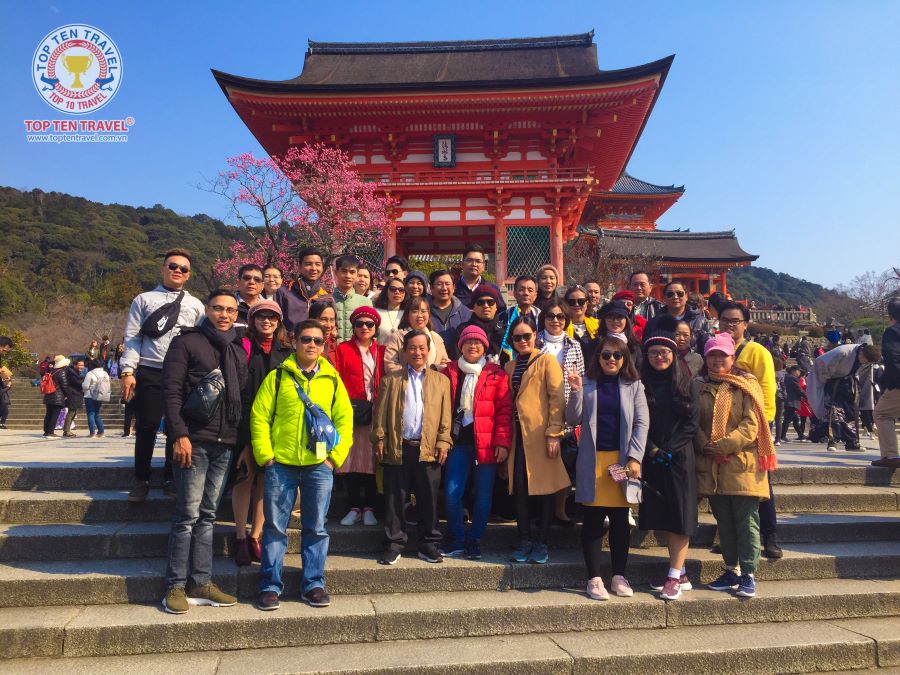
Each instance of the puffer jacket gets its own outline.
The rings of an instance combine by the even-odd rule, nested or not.
[[[512,446],[512,399],[509,386],[509,378],[505,371],[495,364],[488,362],[484,366],[476,384],[473,409],[475,445],[478,464],[495,464],[494,448],[499,446],[509,450]],[[452,361],[443,372],[450,380],[454,417],[459,414],[458,409],[457,393],[461,380],[466,375],[460,371],[457,361]]]
[[[345,384],[350,400],[364,400],[369,399],[365,390],[362,368],[362,358],[357,341],[352,339],[338,345],[334,353],[333,364]],[[384,371],[384,357],[385,347],[373,341],[369,348],[370,355],[374,358],[376,366],[374,371],[373,394],[372,399],[374,402]]]
[[[66,392],[70,387],[66,372],[66,368],[54,369],[49,370],[56,386],[55,392],[43,395],[43,404],[49,406],[53,406],[66,407]]]
[[[336,317],[337,341],[340,343],[350,340],[353,336],[353,328],[350,322],[350,317],[353,311],[359,307],[364,306],[372,307],[372,301],[368,298],[357,293],[352,288],[346,296],[339,288],[335,288],[332,292]]]
[[[758,497],[764,500],[769,498],[769,487],[767,472],[758,468],[756,441],[759,429],[752,399],[737,388],[732,387],[732,400],[725,437],[719,440],[715,454],[711,455],[704,454],[704,448],[709,441],[712,425],[714,400],[719,387],[732,385],[710,381],[706,378],[697,378],[692,381],[692,393],[699,410],[699,427],[694,440],[698,481],[698,494],[702,496],[717,495],[728,495]]]
[[[109,376],[101,366],[88,372],[82,384],[82,389],[85,397],[97,402],[109,402],[111,395],[111,384]]]
[[[325,459],[317,456],[314,448],[310,450],[304,417],[305,407],[296,390],[294,380],[301,386],[312,402],[320,406],[330,418],[340,437],[340,441],[326,456],[336,468],[340,467],[348,456],[353,439],[353,412],[347,390],[334,367],[323,357],[318,358],[318,369],[310,381],[303,375],[296,359],[294,353],[281,364],[282,371],[278,391],[274,391],[278,368],[269,373],[258,390],[251,411],[250,427],[252,447],[256,463],[261,466],[274,459],[277,463],[296,466],[320,465]]]
[[[84,395],[82,389],[82,385],[86,376],[86,372],[79,372],[74,365],[70,365],[65,369],[67,384],[65,392],[66,406],[70,409],[78,410],[83,407]]]
[[[244,346],[248,353],[248,377],[246,386],[242,389],[242,415],[238,430],[238,451],[250,444],[250,424],[251,410],[257,392],[268,373],[276,368],[294,352],[289,345],[281,343],[276,336],[273,341],[269,355],[263,352],[258,343],[245,338]]]

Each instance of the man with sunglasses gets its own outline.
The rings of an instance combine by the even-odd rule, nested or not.
[[[388,258],[385,264],[385,280],[388,281],[393,278],[400,279],[402,282],[406,277],[409,270],[409,260],[403,256],[396,255]]]
[[[135,461],[135,484],[129,495],[130,502],[143,502],[148,495],[151,463],[158,429],[163,415],[162,378],[163,361],[172,341],[182,329],[198,325],[204,317],[204,304],[184,289],[191,276],[191,255],[186,249],[176,248],[165,252],[161,273],[161,284],[152,290],[138,295],[132,302],[124,332],[124,352],[119,362],[123,401],[133,403],[136,418]],[[184,294],[181,300],[177,318],[166,332],[157,337],[150,337],[141,330],[147,318],[162,306],[175,301],[183,290]],[[165,454],[166,460],[164,477],[166,494],[174,495],[172,467],[173,443],[167,439]]]
[[[296,325],[308,318],[310,306],[315,301],[332,301],[330,294],[322,287],[321,280],[324,270],[324,254],[316,248],[308,247],[300,250],[298,254],[300,265],[300,276],[290,288],[282,287],[275,292],[275,300],[281,308],[284,316],[284,324],[287,332],[293,332]]]
[[[483,279],[482,275],[485,269],[486,261],[485,250],[478,244],[468,244],[463,252],[462,273],[455,287],[454,294],[462,304],[471,308],[472,295],[475,290],[483,286],[491,287],[499,293],[499,288],[493,284]]]
[[[477,287],[471,294],[469,308],[472,313],[471,318],[448,334],[448,339],[445,343],[449,359],[454,360],[459,359],[460,353],[457,344],[459,337],[465,328],[471,325],[481,328],[487,336],[490,345],[485,355],[489,361],[498,362],[503,334],[498,322],[500,310],[503,304],[499,291],[491,284],[485,282]]]
[[[690,326],[692,333],[693,347],[701,354],[706,341],[710,336],[710,328],[709,321],[703,312],[688,307],[688,292],[681,281],[670,281],[665,286],[663,292],[665,303],[664,310],[648,321],[644,331],[647,335],[662,329],[660,325],[660,317],[665,315],[674,317],[677,321],[684,321]]]
[[[238,315],[234,327],[246,327],[248,323],[248,313],[251,307],[262,299],[262,293],[264,289],[264,279],[262,267],[253,263],[242,265],[238,272],[238,291],[236,295],[238,302]]]

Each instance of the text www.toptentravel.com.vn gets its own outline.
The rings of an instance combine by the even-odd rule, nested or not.
[[[71,142],[94,143],[128,143],[128,134],[86,134],[74,133],[72,134],[26,134],[27,143],[67,143]]]

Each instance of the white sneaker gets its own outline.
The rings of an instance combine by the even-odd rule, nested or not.
[[[637,525],[632,512],[630,508],[628,511],[628,519],[629,527],[634,529]]]
[[[376,526],[378,523],[373,511],[371,508],[364,508],[362,514],[362,521],[365,526]]]
[[[611,589],[614,594],[620,597],[632,597],[634,593],[630,583],[622,575],[616,575],[612,577],[611,584]]]
[[[340,524],[346,526],[351,526],[356,524],[361,521],[362,517],[360,510],[356,508],[353,508],[341,519]]]

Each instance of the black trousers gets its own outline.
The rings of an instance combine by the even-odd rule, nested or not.
[[[516,511],[517,527],[520,540],[525,541],[537,541],[543,544],[548,544],[550,527],[554,509],[554,494],[542,495],[529,498],[526,459],[522,439],[521,429],[519,429],[515,451],[513,490]],[[530,501],[535,502],[537,515],[539,520],[538,530],[535,537],[532,533],[531,521],[532,511]]]
[[[775,499],[770,478],[770,474],[766,474],[769,485],[770,498],[766,501],[761,500],[759,504],[760,528],[760,534],[764,540],[768,537],[776,533],[777,527],[777,516]]]
[[[0,402],[0,424],[5,424],[9,413],[9,403],[5,402]]]
[[[403,551],[408,540],[404,508],[410,491],[414,489],[416,496],[418,543],[420,549],[430,544],[438,544],[441,540],[441,535],[437,527],[437,503],[441,477],[441,465],[437,462],[419,462],[419,447],[404,443],[402,449],[402,465],[383,465],[383,481],[385,501],[385,533],[388,547],[393,551]]]
[[[805,434],[806,418],[799,416],[797,408],[785,406],[781,430],[781,439],[786,440],[787,431],[790,425],[792,425],[799,438],[803,438]]]
[[[124,417],[123,434],[130,435],[133,425],[134,427],[135,412],[134,400],[133,399],[124,404]]]
[[[151,472],[151,463],[158,429],[163,416],[162,381],[162,370],[139,365],[135,373],[137,382],[134,400],[134,410],[136,419],[135,462],[135,480],[140,481],[149,481]],[[164,480],[172,481],[173,440],[166,438]]]
[[[365,508],[374,508],[376,495],[376,483],[374,474],[369,474],[352,472],[345,475],[348,498],[350,508],[356,508],[361,510]]]
[[[583,552],[589,578],[601,576],[602,541],[604,533],[604,518],[609,517],[609,541],[612,575],[625,575],[630,546],[630,530],[628,520],[629,508],[619,507],[607,507],[583,506],[582,542]]]
[[[873,433],[874,427],[874,410],[859,410],[860,420],[863,426],[870,434]]]
[[[45,403],[46,410],[43,427],[43,431],[44,435],[49,435],[55,432],[56,423],[63,406],[51,405],[46,405]]]

